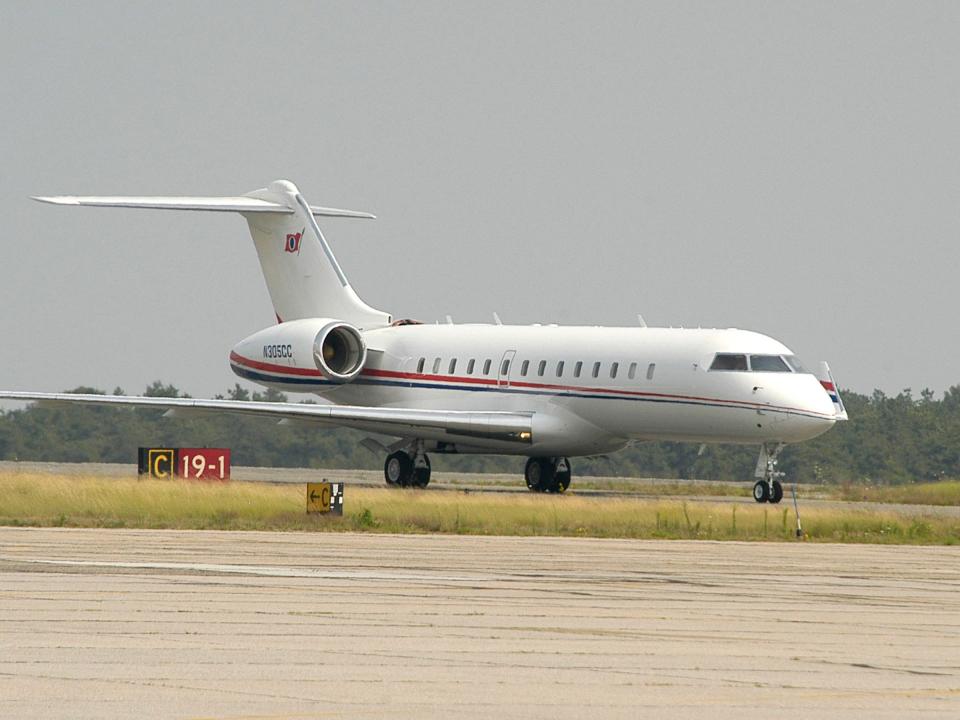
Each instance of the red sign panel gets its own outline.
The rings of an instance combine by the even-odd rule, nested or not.
[[[177,475],[184,478],[207,480],[230,480],[230,450],[221,448],[179,448],[177,462]]]

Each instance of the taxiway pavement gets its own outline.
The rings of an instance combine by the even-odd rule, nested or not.
[[[332,718],[711,718],[956,718],[960,713],[960,548],[842,545],[299,533],[0,528],[0,717],[35,718]]]

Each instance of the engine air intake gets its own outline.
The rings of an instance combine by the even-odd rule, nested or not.
[[[353,380],[361,371],[366,362],[367,348],[357,328],[342,322],[332,322],[321,329],[317,334],[314,343],[313,354],[316,367],[331,381],[344,383]]]

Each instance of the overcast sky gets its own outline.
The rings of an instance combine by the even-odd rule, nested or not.
[[[773,335],[810,362],[828,359],[841,385],[863,392],[960,384],[957,280],[960,256],[960,3],[425,3],[5,3],[0,4],[0,212],[6,229],[0,247],[0,387],[57,391],[82,384],[137,393],[158,378],[200,397],[222,392],[235,382],[226,358],[233,344],[274,320],[247,227],[240,216],[56,207],[29,201],[33,194],[239,194],[289,177],[311,203],[376,212],[378,221],[326,220],[324,230],[354,287],[368,303],[400,317],[488,321],[496,310],[505,322],[631,325],[639,311],[651,325],[742,327]]]

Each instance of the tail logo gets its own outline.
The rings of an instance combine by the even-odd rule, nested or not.
[[[300,245],[302,236],[304,229],[299,232],[294,234],[286,234],[286,238],[284,248],[285,252],[292,253],[300,254]]]

